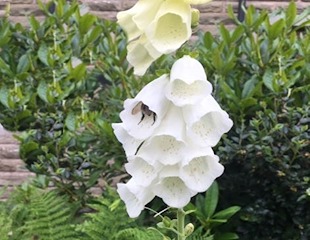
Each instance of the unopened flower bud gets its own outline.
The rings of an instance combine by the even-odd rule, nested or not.
[[[186,225],[184,231],[185,236],[187,237],[191,234],[193,233],[194,229],[194,225],[191,223],[190,223]]]
[[[198,26],[199,25],[200,15],[200,11],[198,9],[192,8],[191,11],[191,27],[194,28]]]

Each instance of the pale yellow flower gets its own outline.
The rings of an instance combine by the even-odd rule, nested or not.
[[[117,15],[118,22],[127,34],[129,43],[127,48],[128,52],[127,60],[134,68],[134,73],[138,75],[143,75],[151,64],[162,55],[173,52],[182,46],[191,36],[192,32],[191,28],[192,20],[192,9],[190,4],[200,4],[209,2],[209,0],[154,0],[139,0],[133,7],[125,11],[119,12]]]

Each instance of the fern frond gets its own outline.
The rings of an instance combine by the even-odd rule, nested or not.
[[[115,239],[120,240],[158,240],[163,239],[163,236],[159,233],[157,231],[145,229],[133,228],[128,228],[121,231],[117,234]]]
[[[121,230],[133,226],[134,220],[129,218],[127,213],[125,207],[119,199],[115,200],[106,198],[98,198],[99,203],[90,205],[90,207],[96,211],[96,213],[87,214],[87,219],[84,223],[76,228],[85,235],[84,240],[104,240],[108,239],[110,240],[115,239],[115,235]]]
[[[24,224],[13,232],[13,239],[27,239],[62,240],[77,240],[77,235],[75,231],[75,227],[71,223],[71,212],[72,212],[67,203],[67,198],[58,196],[55,191],[46,192],[38,191],[38,192],[30,196],[30,200],[25,207],[28,208],[28,214],[24,220]]]
[[[1,202],[0,211],[0,235],[2,240],[9,240],[9,235],[11,231],[12,220],[10,219],[9,215],[6,210],[4,205],[3,207]]]

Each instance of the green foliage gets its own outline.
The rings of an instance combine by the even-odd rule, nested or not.
[[[5,240],[9,240],[9,237],[11,229],[12,224],[12,220],[9,216],[8,210],[5,202],[0,202],[0,233],[1,239]],[[2,195],[6,190],[5,186],[0,189],[0,198]]]
[[[200,35],[198,46],[199,59],[207,69],[209,81],[213,82],[215,96],[226,110],[234,121],[234,127],[218,147],[216,151],[225,166],[225,172],[219,180],[222,194],[219,205],[224,208],[236,204],[242,208],[239,214],[240,221],[236,222],[241,239],[307,239],[310,235],[309,214],[310,210],[309,195],[309,152],[308,148],[310,139],[309,125],[310,77],[310,42],[309,25],[310,21],[305,18],[310,12],[309,8],[297,15],[296,5],[292,2],[287,9],[274,12],[270,14],[266,11],[258,11],[252,6],[248,7],[244,22],[239,22],[235,17],[231,8],[228,15],[236,21],[236,28],[229,30],[223,25],[219,26],[219,36],[215,37],[209,33]]]
[[[42,22],[31,15],[28,19],[29,27],[24,27],[20,24],[12,24],[5,18],[0,19],[0,79],[0,122],[5,128],[15,131],[24,131],[18,138],[21,142],[20,155],[31,171],[48,176],[60,192],[69,195],[71,199],[80,201],[84,203],[88,197],[87,191],[97,182],[99,177],[103,177],[107,182],[112,181],[114,176],[120,174],[124,156],[123,151],[114,136],[110,123],[118,121],[118,114],[122,106],[122,100],[133,94],[143,85],[143,81],[137,82],[133,76],[125,60],[126,54],[126,36],[114,22],[99,19],[86,11],[85,7],[74,1],[59,0],[44,4],[38,0],[39,6],[45,14],[45,18]]]
[[[218,204],[219,198],[219,191],[218,186],[215,181],[208,190],[204,196],[201,195],[197,195],[194,202],[189,204],[186,208],[187,211],[192,211],[191,222],[193,222],[195,226],[199,226],[193,234],[189,239],[196,239],[200,237],[203,239],[228,240],[239,239],[238,235],[234,233],[228,233],[224,230],[218,227],[221,225],[228,222],[229,219],[241,209],[237,206],[232,206],[228,208],[222,210],[218,212],[215,212]]]
[[[151,239],[157,240],[161,236],[155,231],[146,229],[138,226],[137,222],[133,219],[129,218],[123,203],[119,198],[115,190],[108,188],[104,195],[104,198],[97,198],[95,204],[91,204],[88,206],[96,212],[87,214],[86,215],[85,220],[82,224],[77,226],[77,230],[84,236],[80,239],[91,240],[105,240],[103,239],[116,240],[128,239],[135,240]]]
[[[59,196],[55,191],[51,191],[47,192],[39,189],[29,184],[24,184],[15,190],[9,200],[0,208],[2,213],[0,219],[6,219],[0,230],[4,237],[7,236],[9,240],[21,239],[25,240],[29,239],[44,239],[49,240],[64,239],[77,239],[77,235],[74,226],[72,223],[74,209],[68,205],[67,198]]]
[[[116,239],[116,234],[123,229],[128,228],[134,225],[134,221],[129,218],[124,205],[118,197],[116,191],[108,188],[104,198],[97,198],[95,203],[88,206],[96,212],[86,214],[86,218],[85,222],[81,225],[76,228],[85,235],[83,239],[87,240]]]
[[[125,240],[129,239],[134,240],[142,240],[146,239],[151,240],[155,240],[162,239],[162,236],[157,232],[153,230],[144,229],[134,228],[129,228],[119,232],[116,236],[116,239],[119,240]]]

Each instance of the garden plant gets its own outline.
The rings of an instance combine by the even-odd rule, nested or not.
[[[88,8],[77,1],[54,0],[47,4],[37,0],[38,5],[46,17],[42,22],[30,15],[26,26],[8,21],[9,9],[0,21],[0,122],[6,129],[17,132],[15,136],[20,142],[20,156],[28,169],[36,174],[34,180],[17,187],[6,201],[0,203],[0,235],[2,240],[117,239],[139,239],[218,240],[241,239],[304,240],[310,238],[310,137],[309,126],[310,56],[309,9],[298,12],[294,1],[287,8],[274,11],[257,10],[252,6],[246,7],[244,21],[240,22],[230,6],[228,14],[235,26],[231,31],[224,25],[218,25],[218,35],[194,30],[199,24],[199,4],[208,4],[208,0],[164,0],[157,1],[139,0],[132,8],[118,13],[116,22],[100,19],[91,13]],[[102,194],[96,197],[92,192],[94,186],[102,187]]]

